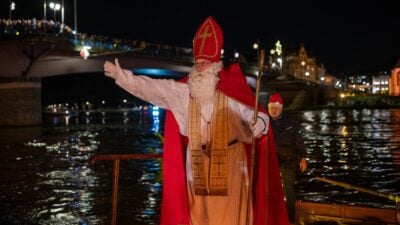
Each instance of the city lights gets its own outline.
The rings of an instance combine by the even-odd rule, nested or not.
[[[50,1],[49,6],[53,11],[53,20],[55,21],[57,20],[56,15],[56,11],[59,11],[61,9],[61,5],[58,3],[51,2]]]

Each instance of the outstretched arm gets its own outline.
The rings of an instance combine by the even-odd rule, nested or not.
[[[162,108],[169,109],[178,107],[183,102],[182,96],[186,96],[185,93],[189,91],[183,83],[179,83],[173,80],[161,79],[153,79],[147,76],[136,75],[129,70],[123,69],[120,65],[117,58],[114,63],[107,61],[104,64],[104,74],[109,77],[115,79],[115,83],[133,95],[145,101],[149,102]]]

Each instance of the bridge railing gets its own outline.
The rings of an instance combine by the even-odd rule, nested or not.
[[[59,22],[50,20],[38,20],[34,19],[11,20],[9,19],[0,19],[0,38],[6,38],[25,37],[31,35],[49,35],[68,40],[74,47],[75,51],[79,52],[84,48],[90,47],[90,52],[100,54],[110,52],[131,52],[134,50],[141,49],[138,51],[134,51],[134,54],[156,57],[164,57],[189,62],[193,62],[192,52],[192,48],[179,47],[166,44],[155,43],[151,43],[141,40],[131,40],[124,38],[118,38],[101,35],[91,35],[84,33],[75,33],[69,26]]]

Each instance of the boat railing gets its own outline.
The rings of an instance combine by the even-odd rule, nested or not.
[[[91,165],[100,160],[113,161],[113,165],[112,188],[112,205],[110,219],[110,224],[112,225],[116,225],[117,208],[118,202],[118,183],[119,177],[120,161],[123,160],[140,160],[153,159],[157,159],[162,157],[162,154],[113,154],[109,155],[105,154],[98,154],[93,156],[89,159],[88,164]]]
[[[317,180],[335,185],[340,186],[345,188],[350,189],[356,190],[361,192],[366,193],[377,196],[385,198],[395,202],[397,206],[400,202],[400,196],[396,194],[391,194],[387,193],[379,192],[369,189],[350,184],[343,182],[336,181],[329,179],[320,177],[316,177]]]

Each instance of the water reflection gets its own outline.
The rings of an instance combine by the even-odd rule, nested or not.
[[[97,153],[160,153],[162,144],[159,133],[163,130],[164,112],[158,108],[146,105],[133,108],[105,109],[81,111],[70,115],[44,115],[44,125],[34,128],[13,128],[16,133],[31,134],[34,129],[34,135],[16,136],[9,135],[0,142],[0,224],[107,224],[111,205],[111,192],[112,162],[98,161],[92,166],[87,166],[88,158]],[[311,201],[341,203],[385,207],[394,207],[394,203],[382,198],[335,186],[315,180],[317,176],[324,177],[383,192],[400,195],[400,109],[383,110],[365,109],[363,110],[322,110],[296,112],[301,122],[309,156],[309,168],[306,173],[301,175],[298,184],[299,199]],[[118,214],[118,224],[158,224],[161,187],[160,160],[149,160],[137,161],[133,160],[121,162]],[[6,134],[6,128],[1,128],[0,132]]]
[[[377,191],[395,194],[400,194],[400,182],[398,156],[400,151],[399,128],[398,122],[400,118],[399,109],[365,109],[361,110],[326,110],[298,112],[301,121],[310,161],[310,166],[308,172],[302,175],[298,183],[299,189],[299,197],[304,200],[343,203],[348,203],[367,206],[394,207],[395,203],[388,200],[369,195],[352,190],[334,186],[313,180],[313,178],[319,176],[363,187]]]
[[[154,113],[160,109],[155,108],[151,114],[147,112],[153,108],[148,106],[138,109],[124,109],[80,112],[75,115],[44,115],[44,125],[35,129],[39,135],[28,135],[31,139],[26,138],[21,140],[20,135],[14,137],[10,135],[0,143],[0,175],[1,179],[0,188],[0,224],[107,224],[108,217],[111,205],[111,171],[112,167],[110,163],[99,163],[88,168],[87,162],[90,157],[98,152],[113,153],[128,153],[161,152],[161,143],[159,138],[153,134],[160,130],[162,115]],[[121,201],[119,208],[119,223],[136,221],[136,224],[157,224],[159,203],[161,186],[159,174],[160,170],[160,161],[131,161],[121,163],[120,197],[130,201]],[[32,128],[13,128],[13,133],[31,133]],[[7,134],[8,128],[0,131]]]

